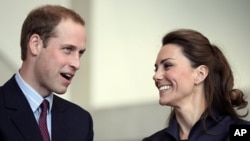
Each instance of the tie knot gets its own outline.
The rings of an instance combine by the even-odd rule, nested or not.
[[[47,112],[47,111],[49,107],[49,102],[46,100],[44,100],[40,106],[42,111],[43,112]]]

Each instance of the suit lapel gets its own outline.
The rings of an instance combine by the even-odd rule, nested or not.
[[[42,137],[39,130],[36,120],[32,111],[29,105],[29,104],[21,90],[18,86],[14,77],[14,76],[5,84],[4,88],[4,92],[5,96],[6,106],[12,118],[13,123],[17,128],[21,135],[28,141],[42,141]]]
[[[33,111],[24,110],[24,108],[21,108],[17,110],[12,118],[14,123],[19,130],[20,132],[24,137],[27,141],[42,141],[42,137],[36,121],[32,112],[32,114],[29,114]]]
[[[52,140],[54,141],[58,141],[67,140],[68,136],[68,122],[66,117],[64,116],[68,116],[65,114],[66,110],[63,103],[61,103],[61,99],[55,95],[54,95],[53,99],[52,114]]]

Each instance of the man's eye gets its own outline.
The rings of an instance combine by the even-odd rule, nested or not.
[[[64,48],[64,50],[66,53],[70,53],[72,50],[73,49],[69,47],[65,47],[67,48]]]
[[[85,50],[81,50],[80,52],[79,50],[79,57],[80,57],[84,54]]]

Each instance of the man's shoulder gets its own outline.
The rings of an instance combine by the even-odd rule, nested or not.
[[[89,112],[83,108],[76,104],[70,101],[60,97],[56,95],[54,95],[53,98],[53,106],[57,106],[55,107],[66,110],[66,112],[81,114],[89,114]]]
[[[0,85],[0,89],[3,89],[4,87],[13,86],[13,84],[17,84],[15,80],[14,74],[11,78],[4,83]]]
[[[11,91],[17,90],[18,88],[17,86],[17,82],[15,80],[14,74],[10,79],[5,82],[4,84],[0,85],[0,96],[4,95],[2,94],[5,93]]]

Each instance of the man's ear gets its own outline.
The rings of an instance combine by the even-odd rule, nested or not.
[[[31,36],[29,40],[28,47],[30,51],[30,52],[32,55],[33,56],[37,56],[40,52],[43,45],[42,41],[39,35],[38,34],[35,34],[31,35]]]
[[[209,72],[209,71],[208,67],[204,65],[201,65],[196,68],[195,85],[196,84],[197,85],[204,81],[207,76]]]

